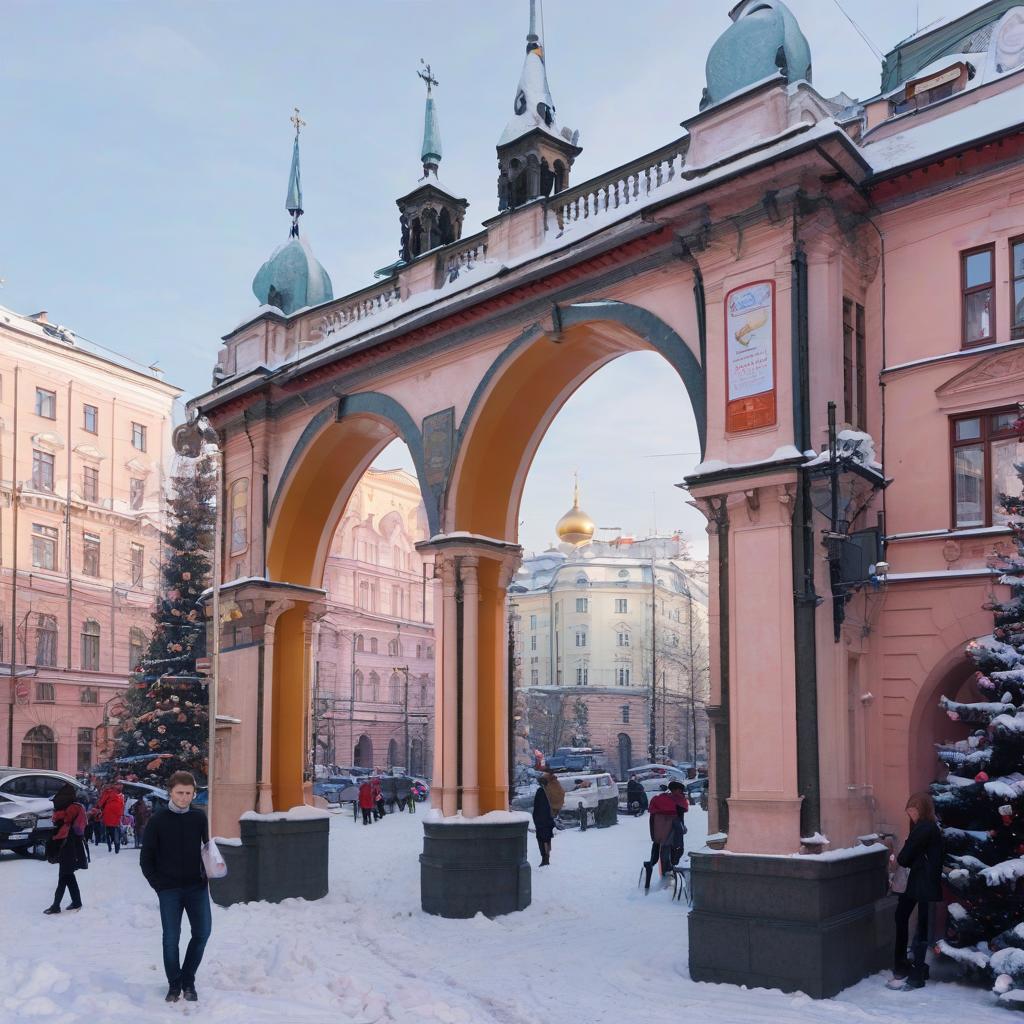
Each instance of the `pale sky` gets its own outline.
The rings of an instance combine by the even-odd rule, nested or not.
[[[257,307],[250,282],[264,259],[287,236],[286,191],[294,105],[302,110],[303,230],[341,295],[372,282],[372,272],[396,259],[399,236],[395,198],[410,191],[418,176],[424,89],[415,75],[421,55],[433,64],[444,147],[441,180],[470,199],[466,233],[497,211],[495,143],[508,119],[525,49],[527,0],[157,0],[149,3],[0,0],[4,45],[0,74],[0,119],[6,138],[0,176],[6,216],[0,240],[0,304],[26,314],[47,308],[51,319],[146,364],[159,361],[169,379],[191,395],[207,389],[220,338]],[[559,121],[581,132],[577,182],[680,136],[679,121],[697,111],[708,48],[726,27],[733,0],[547,0],[544,6],[546,60]],[[555,422],[533,466],[521,515],[524,544],[543,548],[569,501],[571,471],[581,470],[585,506],[599,523],[641,535],[651,527],[690,529],[698,549],[707,542],[677,483],[697,457],[645,458],[697,448],[684,390],[659,359],[640,354],[611,364],[580,390]],[[878,90],[879,63],[832,0],[788,0],[811,45],[815,86],[825,95],[869,96]],[[883,53],[918,26],[978,5],[968,0],[841,0],[842,5]]]

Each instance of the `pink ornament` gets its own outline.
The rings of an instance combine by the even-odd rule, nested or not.
[[[947,714],[950,720],[955,721],[959,721],[959,714],[955,711],[947,710]]]

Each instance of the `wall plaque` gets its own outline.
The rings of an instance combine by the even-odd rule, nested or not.
[[[444,485],[450,466],[454,449],[454,408],[449,408],[425,417],[422,422],[422,429],[426,486],[436,488]]]
[[[773,425],[776,421],[775,320],[774,300],[775,286],[773,281],[758,281],[732,290],[725,296],[726,364],[726,430],[735,432]]]

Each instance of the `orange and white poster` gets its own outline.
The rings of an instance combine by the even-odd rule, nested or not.
[[[759,281],[731,290],[725,298],[726,350],[726,431],[741,431],[774,424],[776,420],[774,281]]]

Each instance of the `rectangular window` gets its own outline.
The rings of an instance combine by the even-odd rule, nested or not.
[[[576,598],[576,613],[588,613],[588,598],[583,598]]]
[[[951,425],[952,516],[954,528],[998,526],[1005,525],[1010,521],[1000,506],[1000,495],[1020,496],[1021,482],[1014,465],[1024,460],[1024,445],[1018,441],[1018,432],[1014,425],[1018,415],[1017,410],[1011,408],[952,419]]]
[[[621,720],[623,724],[629,724],[630,720],[630,705],[621,705]]]
[[[530,629],[535,631],[537,627],[537,614],[531,614],[529,619]]]
[[[98,407],[88,404],[83,404],[83,429],[88,432],[94,434],[98,434]]]
[[[855,424],[857,429],[863,431],[867,430],[866,361],[865,308],[857,303],[856,308],[855,335],[856,378],[856,419]]]
[[[617,671],[617,686],[630,686],[630,668],[619,668]]]
[[[32,563],[34,567],[52,570],[58,569],[57,553],[58,529],[34,523],[32,527]]]
[[[1011,337],[1015,339],[1024,338],[1024,239],[1011,240],[1010,247],[1011,271],[1010,277],[1011,307]]]
[[[530,637],[530,651],[537,651],[537,638],[535,634]]]
[[[90,620],[85,623],[81,637],[81,669],[91,671],[99,671],[100,631],[98,624]]]
[[[139,586],[142,584],[144,575],[144,546],[140,544],[132,543],[130,549],[131,573],[132,586]]]
[[[93,503],[98,503],[99,485],[99,471],[97,468],[88,466],[83,468],[83,499],[88,502]]]
[[[866,430],[866,366],[865,311],[863,306],[848,298],[843,299],[843,419],[852,427],[859,430]]]
[[[626,632],[619,632],[617,635],[617,647],[630,647],[630,635]]]
[[[144,500],[145,488],[145,480],[141,478],[130,478],[130,508],[133,510],[138,510],[142,508]]]
[[[584,665],[585,666],[577,666],[576,671],[576,685],[581,686],[588,685],[588,666]]]
[[[962,343],[964,347],[995,342],[994,269],[994,244],[961,253],[962,333]]]
[[[618,614],[624,614],[628,613],[628,599],[622,598],[617,598],[615,601],[615,612]]]
[[[56,667],[57,635],[57,621],[55,616],[46,614],[39,614],[37,621],[36,644],[36,666],[51,667]]]
[[[80,703],[84,705],[96,705],[98,702],[98,693],[96,689],[91,687],[85,687],[80,690]]]
[[[36,388],[35,409],[37,415],[52,420],[56,418],[56,393],[42,388]]]
[[[848,298],[843,298],[843,420],[852,425],[854,421],[854,388],[855,372],[854,349],[854,302]]]
[[[77,745],[77,770],[80,774],[89,772],[92,766],[92,756],[93,732],[91,728],[85,727],[79,727],[77,734],[78,738]]]
[[[585,648],[587,645],[587,634],[585,630],[578,630],[575,635],[575,646],[578,648]]]
[[[139,451],[145,452],[147,447],[147,430],[146,426],[132,421],[132,446]]]
[[[100,536],[86,532],[83,535],[83,571],[85,575],[97,578],[100,574]]]
[[[33,449],[32,478],[33,490],[52,493],[54,489],[54,474],[55,462],[53,454]]]
[[[37,682],[36,687],[36,701],[43,703],[55,703],[55,689],[53,683],[45,682]]]
[[[539,679],[539,671],[536,669],[531,669],[531,685],[538,685]]]

